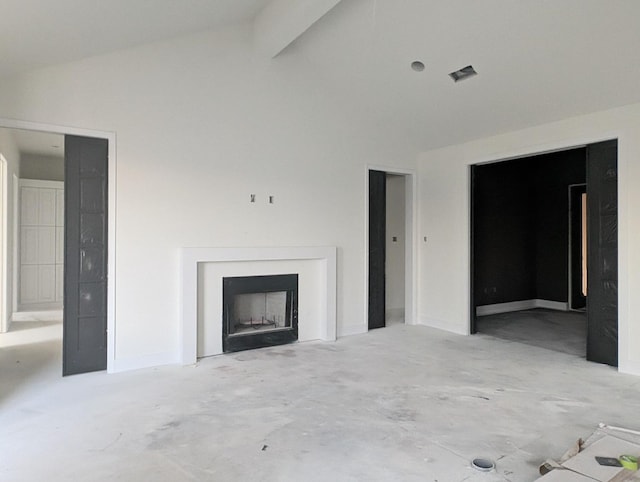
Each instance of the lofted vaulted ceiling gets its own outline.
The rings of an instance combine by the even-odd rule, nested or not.
[[[640,1],[636,0],[334,0],[61,0],[3,0],[0,15],[0,76],[198,31],[254,21],[271,8],[271,19],[290,10],[313,10],[313,5],[325,4],[314,15],[321,19],[314,23],[295,15],[283,23],[273,22],[265,39],[276,39],[276,62],[292,62],[314,82],[320,83],[341,103],[362,112],[362,116],[403,131],[416,148],[428,149],[640,101],[640,27]],[[479,75],[455,84],[447,74],[471,64]],[[409,67],[417,59],[425,64],[423,72],[416,72]],[[286,27],[294,34],[284,41],[277,35]],[[303,32],[286,50],[279,49]],[[299,21],[301,28],[293,28],[291,22]]]
[[[30,0],[1,0],[0,5],[0,77],[48,65],[65,62],[199,31],[223,27],[227,25],[251,21],[269,1],[265,0]]]
[[[310,72],[346,102],[351,102],[369,117],[399,125],[421,149],[429,149],[640,101],[640,0],[344,0],[283,54],[296,55]],[[476,69],[478,76],[456,83],[447,74],[470,64]],[[416,73],[410,66],[413,60],[421,60],[426,68]]]

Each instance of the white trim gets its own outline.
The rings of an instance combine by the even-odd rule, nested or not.
[[[536,304],[535,308],[541,308],[560,311],[569,311],[569,307],[567,302],[560,302],[548,300],[540,299],[533,300]]]
[[[20,253],[19,248],[20,240],[19,235],[20,231],[19,206],[20,202],[19,191],[20,180],[16,174],[13,174],[12,184],[13,194],[13,224],[11,228],[12,230],[13,244],[13,254],[12,293],[12,312],[16,311],[18,307],[19,283],[19,265]]]
[[[20,322],[39,321],[58,321],[62,322],[63,318],[63,310],[48,310],[44,311],[37,310],[39,311],[28,311],[14,312],[12,315],[12,321],[20,323]]]
[[[405,305],[404,309],[405,323],[414,325],[418,324],[417,308],[418,296],[417,270],[418,262],[418,246],[417,242],[418,236],[417,224],[418,218],[418,184],[417,175],[415,171],[405,174],[406,178],[405,191],[405,267]]]
[[[176,354],[174,353],[155,353],[136,356],[120,357],[113,362],[109,373],[116,373],[167,365],[174,365],[181,362],[176,358]]]
[[[337,279],[337,247],[258,247],[236,248],[181,248],[181,317],[180,334],[181,362],[185,365],[196,363],[197,356],[198,282],[198,264],[205,263],[247,261],[317,260],[323,261],[324,292],[319,295],[326,300],[326,316],[321,321],[321,340],[328,341],[336,341],[337,325],[337,291],[336,287]]]
[[[374,170],[394,175],[400,175],[405,177],[405,304],[404,308],[405,318],[405,324],[418,325],[417,304],[418,295],[416,266],[418,258],[417,253],[417,190],[417,176],[415,170],[395,167],[367,164],[365,170],[364,223],[364,313],[363,325],[366,332],[368,330],[368,315],[369,239],[369,171]]]
[[[115,369],[116,298],[115,294],[116,284],[116,197],[117,170],[116,139],[116,132],[96,130],[11,119],[0,118],[0,127],[12,129],[22,129],[68,135],[74,135],[106,139],[108,143],[108,233],[107,300],[107,372],[112,373]]]
[[[32,187],[43,188],[64,189],[64,181],[39,180],[35,179],[19,178],[19,187]]]
[[[360,325],[353,325],[341,326],[339,330],[338,337],[342,337],[358,335],[367,333],[368,331],[367,327],[359,324]]]
[[[6,158],[0,152],[0,201],[2,205],[0,209],[0,333],[9,331],[11,322],[9,318],[8,299],[7,293],[10,282],[8,275],[8,228],[7,224],[8,218],[8,171]]]
[[[640,362],[633,361],[629,360],[620,360],[618,370],[622,373],[633,375],[640,376]]]
[[[431,328],[437,329],[445,332],[452,333],[464,336],[469,336],[469,330],[467,325],[461,326],[453,326],[449,323],[438,319],[432,318],[422,315],[419,321],[419,325],[425,326]]]
[[[542,308],[560,311],[568,311],[568,303],[541,299],[532,299],[526,300],[486,305],[476,306],[476,316],[484,316],[503,313],[527,310],[531,309]]]
[[[476,306],[476,316],[484,316],[503,313],[534,309],[535,307],[535,300],[523,300],[521,301],[509,302]]]
[[[572,294],[573,286],[573,277],[572,273],[573,265],[572,261],[573,255],[572,251],[573,249],[572,237],[573,239],[572,218],[572,189],[580,187],[586,187],[586,183],[568,184],[568,286],[568,299],[567,304],[569,311],[573,303],[573,298]]]

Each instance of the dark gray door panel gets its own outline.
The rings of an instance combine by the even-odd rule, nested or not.
[[[587,209],[588,231],[587,306],[588,322],[587,359],[593,361],[614,366],[618,365],[618,225],[617,206],[617,139],[590,145],[587,149]]]
[[[64,270],[63,375],[68,375],[106,369],[107,359],[107,218],[108,140],[76,136],[65,136],[65,259]]]
[[[386,306],[385,299],[386,293],[385,289],[386,233],[386,172],[370,170],[369,175],[369,280],[368,307],[368,325],[369,329],[385,327],[385,316]]]

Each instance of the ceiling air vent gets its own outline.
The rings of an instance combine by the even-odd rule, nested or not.
[[[472,77],[478,74],[471,65],[470,65],[449,74],[449,76],[456,82]]]

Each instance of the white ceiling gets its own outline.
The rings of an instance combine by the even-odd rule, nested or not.
[[[283,54],[305,64],[311,76],[331,88],[344,103],[362,111],[364,116],[399,127],[419,149],[429,149],[640,101],[640,0],[343,0]],[[470,64],[478,71],[477,76],[455,84],[447,74]],[[409,64],[415,59],[423,61],[426,67],[422,73],[413,72]]]
[[[400,131],[417,149],[429,149],[640,101],[640,0],[343,0],[273,61],[293,63],[297,70],[330,91],[338,102],[362,112],[363,117]],[[47,64],[53,64],[191,32],[252,20],[269,2],[265,0],[52,0],[2,0],[0,19],[0,77]],[[471,63],[480,75],[456,84],[446,75]],[[427,67],[419,74],[410,69],[412,60],[422,60]]]
[[[33,0],[0,0],[0,77],[48,65],[65,62],[158,40],[241,22],[250,21],[267,4],[267,0]]]
[[[42,132],[16,129],[10,129],[11,135],[17,147],[21,154],[32,154],[59,158],[64,156],[64,136],[60,134]]]

